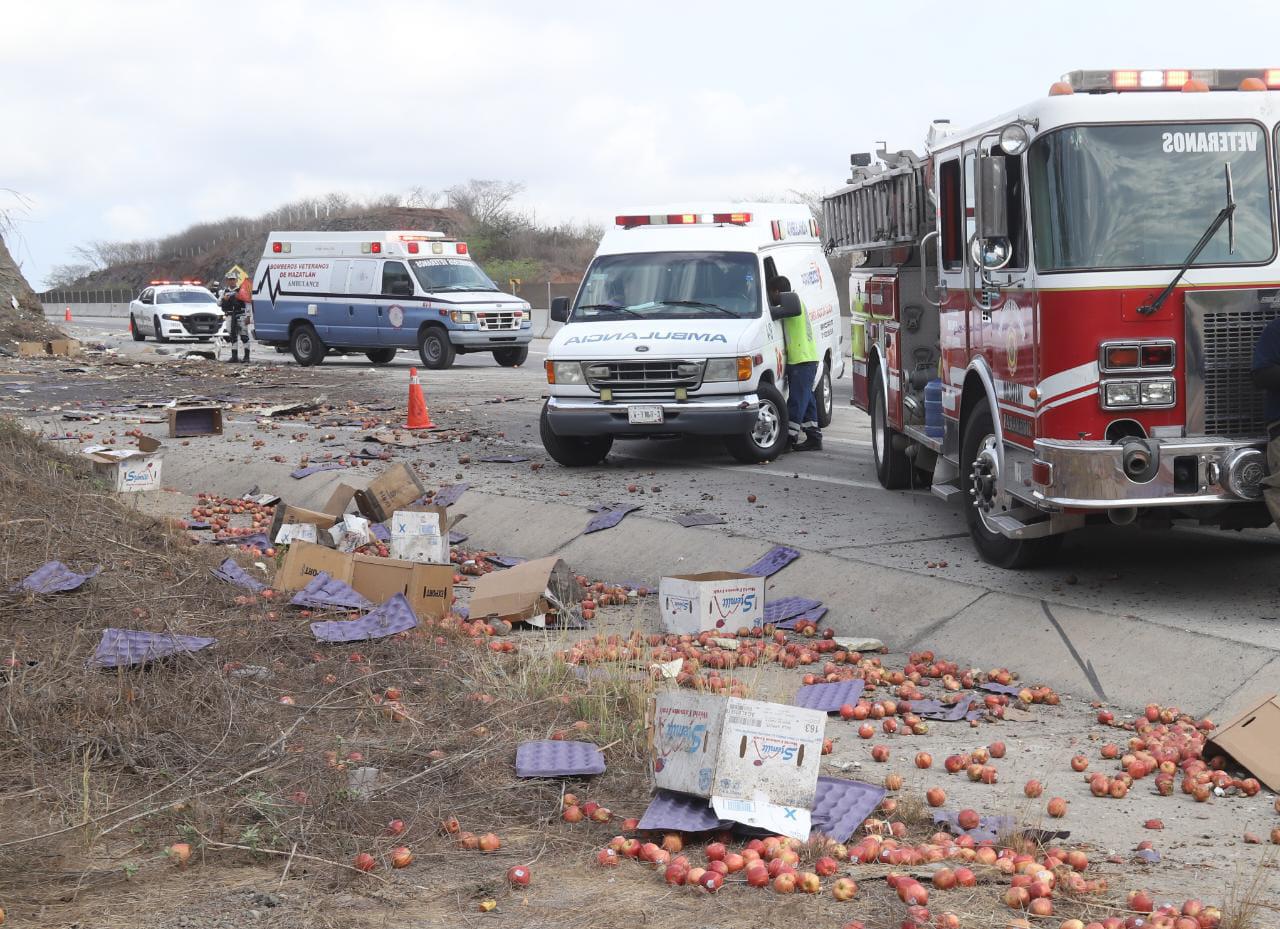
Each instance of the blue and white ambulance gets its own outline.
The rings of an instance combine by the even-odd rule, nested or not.
[[[399,349],[417,349],[426,368],[448,369],[458,353],[491,352],[499,366],[515,367],[525,363],[532,334],[529,303],[500,289],[472,259],[466,243],[433,231],[290,232],[271,232],[253,280],[253,313],[256,341],[279,348],[288,348],[301,366],[320,364],[328,354],[364,354],[376,365],[391,363]]]

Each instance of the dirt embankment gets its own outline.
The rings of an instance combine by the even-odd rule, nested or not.
[[[40,302],[17,266],[2,238],[0,238],[0,347],[9,348],[18,341],[31,340],[35,341],[61,337],[61,332],[44,320]]]

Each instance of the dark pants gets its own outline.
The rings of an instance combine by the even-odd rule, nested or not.
[[[790,438],[794,441],[803,441],[807,432],[818,430],[817,414],[817,404],[813,389],[818,365],[817,361],[786,366],[788,386],[788,430]]]

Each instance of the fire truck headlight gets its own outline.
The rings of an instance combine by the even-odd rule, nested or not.
[[[1145,380],[1141,382],[1140,396],[1141,406],[1171,406],[1174,402],[1174,382],[1172,378],[1162,378],[1158,379]]]
[[[1139,405],[1139,392],[1138,381],[1105,381],[1103,385],[1103,407],[1108,409],[1133,407]]]
[[[1012,123],[1002,129],[999,138],[1000,146],[1007,155],[1014,156],[1020,155],[1029,146],[1029,134],[1026,127],[1020,123]]]

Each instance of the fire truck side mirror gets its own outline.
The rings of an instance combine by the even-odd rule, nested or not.
[[[800,316],[803,310],[799,296],[795,292],[788,291],[779,294],[778,304],[769,306],[771,316],[775,321]]]
[[[1008,238],[1009,228],[1007,202],[1007,180],[1005,156],[986,155],[978,159],[978,234],[980,239],[986,240]]]

